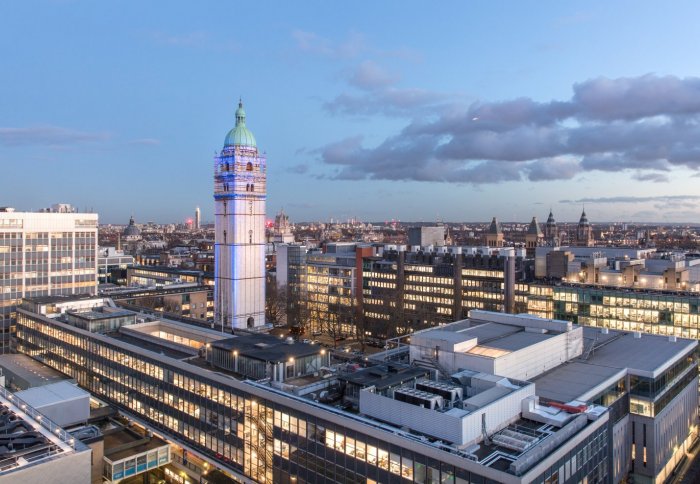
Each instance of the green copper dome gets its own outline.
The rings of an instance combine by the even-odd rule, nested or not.
[[[245,119],[246,115],[243,106],[242,101],[239,101],[239,106],[235,113],[236,119],[236,123],[234,128],[230,130],[225,139],[224,147],[231,146],[242,146],[254,148],[257,148],[256,141],[254,135],[249,131],[245,125]]]

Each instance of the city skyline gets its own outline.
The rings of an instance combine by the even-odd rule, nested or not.
[[[697,123],[700,110],[700,81],[691,46],[696,39],[691,4],[672,10],[625,2],[611,6],[593,2],[584,9],[551,3],[535,11],[526,5],[511,5],[507,15],[495,7],[444,4],[429,14],[394,4],[374,6],[375,16],[356,8],[339,18],[332,6],[310,3],[307,11],[280,3],[274,11],[231,8],[236,28],[216,8],[196,12],[177,2],[166,11],[151,5],[95,5],[78,2],[48,2],[42,6],[13,5],[1,21],[7,70],[0,119],[0,163],[5,169],[2,204],[28,211],[63,201],[95,210],[103,223],[125,224],[132,212],[144,221],[168,222],[191,218],[195,205],[202,208],[202,221],[213,221],[213,204],[209,200],[214,152],[221,149],[225,133],[234,126],[234,112],[240,95],[246,104],[248,123],[270,158],[268,220],[283,207],[293,221],[341,219],[434,221],[489,220],[493,215],[504,221],[544,219],[551,206],[558,221],[577,221],[583,202],[591,221],[694,222],[699,212]],[[41,173],[27,190],[25,169],[29,165]],[[638,34],[664,31],[664,36]]]

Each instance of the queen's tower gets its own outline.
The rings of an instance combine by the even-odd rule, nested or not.
[[[255,328],[265,324],[265,227],[266,201],[266,157],[259,154],[254,135],[246,128],[246,115],[241,101],[235,114],[235,127],[227,134],[221,154],[215,158],[214,194],[215,204],[215,322],[225,328]]]

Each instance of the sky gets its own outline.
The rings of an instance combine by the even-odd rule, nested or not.
[[[362,219],[372,221],[486,221],[495,216],[504,221],[545,220],[550,208],[558,221],[577,221],[584,205],[590,221],[698,222],[700,216],[700,32],[697,28],[700,8],[698,1],[658,2],[464,1],[246,2],[218,1],[189,2],[89,1],[3,2],[0,16],[0,205],[32,210],[60,202],[98,212],[102,223],[126,223],[132,213],[138,222],[179,222],[192,217],[198,205],[205,221],[213,219],[213,158],[233,124],[239,96],[244,101],[248,125],[268,159],[268,218],[283,208],[293,221]]]

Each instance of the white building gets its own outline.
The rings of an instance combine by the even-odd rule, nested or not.
[[[240,103],[236,113],[236,126],[229,131],[220,155],[215,162],[215,320],[223,326],[237,328],[253,328],[265,325],[265,248],[266,182],[266,158],[259,153],[254,136],[246,127],[244,106]]]
[[[16,212],[11,208],[0,208],[0,348],[6,349],[9,342],[10,321],[14,321],[16,308],[24,297],[89,293],[95,295],[97,288],[97,236],[98,214],[78,213],[68,210],[48,212]]]

